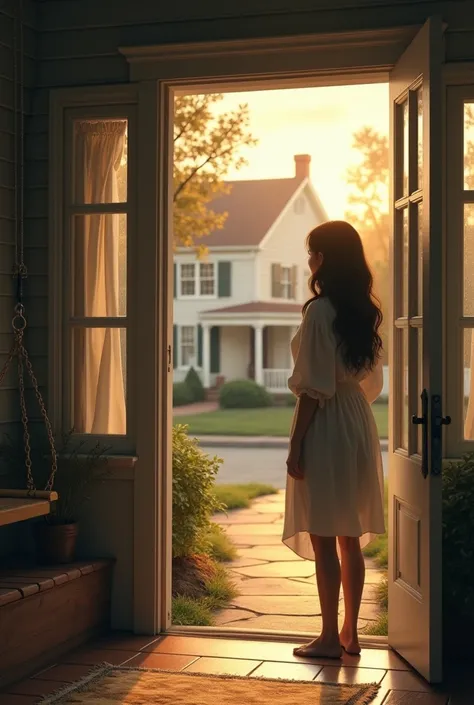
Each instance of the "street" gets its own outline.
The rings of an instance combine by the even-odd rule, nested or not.
[[[287,448],[272,448],[204,447],[203,451],[212,456],[216,455],[224,460],[217,478],[217,484],[237,484],[254,482],[267,483],[279,489],[285,488],[286,468],[285,464],[287,455]],[[383,451],[384,474],[387,475],[388,454]]]

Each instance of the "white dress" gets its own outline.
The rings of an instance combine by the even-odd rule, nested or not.
[[[384,533],[383,488],[383,466],[377,429],[370,405],[381,393],[383,382],[382,368],[380,364],[371,372],[351,373],[344,366],[333,329],[335,310],[328,298],[321,298],[310,303],[291,345],[294,367],[293,373],[288,382],[289,389],[297,396],[306,394],[319,402],[304,439],[302,449],[303,481],[287,477],[286,501],[283,542],[303,559],[315,560],[310,534],[324,537],[339,536],[360,537],[362,547],[379,534]]]

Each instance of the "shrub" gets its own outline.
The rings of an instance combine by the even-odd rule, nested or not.
[[[173,384],[173,406],[176,407],[187,405],[193,403],[193,395],[191,390],[185,382],[178,382]]]
[[[199,402],[204,401],[205,397],[205,390],[200,378],[198,374],[195,369],[191,367],[188,372],[186,376],[184,381],[188,388],[192,396],[194,402]]]
[[[172,469],[173,535],[172,545],[173,557],[181,557],[206,552],[209,548],[209,542],[208,533],[212,514],[223,509],[214,492],[215,478],[223,461],[216,457],[211,458],[200,450],[195,439],[190,438],[187,434],[187,427],[179,424],[173,427]]]
[[[443,470],[443,599],[444,631],[448,645],[456,650],[465,648],[461,632],[469,639],[474,622],[474,453],[469,453],[459,462],[453,462]]]
[[[272,405],[272,398],[265,388],[250,380],[234,380],[226,383],[221,387],[219,401],[221,409],[244,409],[268,407]]]

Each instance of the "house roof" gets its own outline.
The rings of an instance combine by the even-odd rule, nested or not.
[[[233,246],[250,247],[259,245],[288,202],[303,182],[299,179],[265,179],[253,181],[233,181],[227,182],[230,187],[230,193],[221,195],[209,204],[211,209],[217,213],[228,213],[223,230],[216,230],[209,235],[199,239],[199,243],[207,247],[229,247]]]
[[[206,311],[203,314],[226,314],[261,313],[301,313],[302,308],[301,304],[295,303],[261,302],[250,302],[248,303]]]

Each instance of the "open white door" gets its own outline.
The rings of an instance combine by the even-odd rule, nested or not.
[[[393,270],[393,323],[391,349],[391,426],[389,485],[389,643],[430,682],[439,682],[442,676],[441,525],[442,489],[441,485],[442,447],[442,395],[444,338],[443,333],[442,148],[442,110],[441,67],[443,59],[443,29],[441,19],[431,18],[423,27],[401,57],[390,76],[391,127],[391,206],[393,214],[392,266]]]

